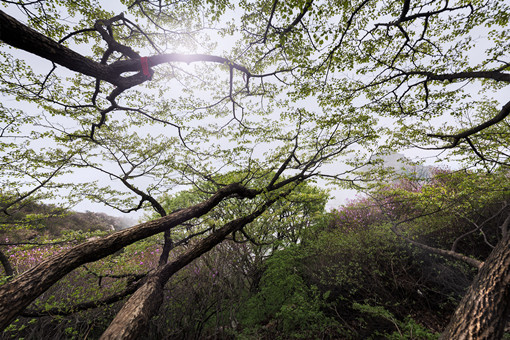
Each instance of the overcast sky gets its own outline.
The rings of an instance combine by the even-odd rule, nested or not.
[[[352,190],[341,190],[337,189],[330,192],[334,198],[328,203],[328,209],[335,208],[346,202],[347,199],[353,199],[357,193]],[[104,205],[84,201],[74,208],[79,211],[84,211],[88,210],[92,211],[101,212],[116,216],[125,216],[125,215]],[[91,181],[96,179],[102,181],[106,184],[109,184],[109,179],[98,173],[94,173],[89,170],[82,170],[78,169],[72,176],[72,180],[70,176],[70,181],[76,180],[79,181],[86,180]],[[414,160],[421,157],[426,157],[426,165],[435,165],[434,152],[426,152],[416,149],[402,150],[402,154]],[[40,65],[45,68],[51,68],[51,63],[35,56],[28,56],[27,53],[19,51],[19,55],[31,65]],[[329,172],[340,171],[345,171],[346,167],[340,163],[328,165],[326,170]],[[104,1],[104,6],[119,13],[119,8],[121,8],[116,1]],[[18,11],[12,7],[8,7],[6,12],[11,15],[20,18]],[[21,108],[28,111],[33,110],[41,110],[23,102]],[[220,48],[229,48],[231,41],[220,42]],[[141,218],[143,213],[130,214],[130,217],[137,219]],[[506,99],[506,93],[502,89],[498,95],[501,99]],[[448,166],[455,168],[457,164],[454,162],[450,164],[441,164],[444,166]],[[13,101],[13,98],[2,98],[3,101]],[[476,58],[476,54],[472,57]]]

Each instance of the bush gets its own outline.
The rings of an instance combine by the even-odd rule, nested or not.
[[[314,286],[308,286],[303,278],[303,269],[302,264],[306,254],[301,246],[294,246],[275,253],[266,263],[264,272],[259,284],[257,293],[249,299],[241,314],[242,325],[244,329],[244,336],[251,338],[323,338],[327,335],[337,333],[339,324],[333,319],[327,316],[323,311],[327,306],[326,300],[329,294],[328,292],[322,293]]]

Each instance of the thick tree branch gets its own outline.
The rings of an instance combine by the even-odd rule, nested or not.
[[[103,80],[117,86],[123,90],[140,84],[147,79],[141,72],[141,67],[139,56],[135,51],[116,42],[103,27],[104,23],[111,25],[110,21],[121,20],[117,16],[109,20],[99,20],[95,28],[99,30],[106,42],[115,49],[125,54],[132,59],[117,61],[109,65],[96,62],[54,41],[14,19],[0,10],[0,40],[12,46],[34,54],[79,73]],[[199,54],[190,55],[180,54],[160,54],[148,58],[149,66],[155,66],[163,63],[180,62],[190,63],[195,62],[209,62],[223,64],[243,72],[249,77],[255,76],[246,67],[232,62],[226,58],[215,56]],[[134,76],[120,77],[124,72],[140,72]],[[114,99],[115,95],[109,95]]]
[[[498,81],[510,82],[510,73],[505,73],[500,70],[494,70],[492,71],[479,71],[461,72],[446,74],[436,74],[431,72],[419,71],[402,71],[402,75],[417,75],[426,76],[428,81],[452,81],[456,80],[477,79],[490,79]],[[509,67],[506,64],[504,68]]]
[[[108,70],[107,66],[97,63],[52,40],[44,35],[28,27],[0,10],[0,40],[14,47],[21,49],[39,56],[43,58],[54,62],[71,70],[106,81],[116,85],[120,79],[118,76],[113,76]]]
[[[403,5],[401,14],[398,20],[400,22],[404,21],[410,8],[410,0],[405,0]]]
[[[291,24],[290,24],[280,33],[285,34],[291,31],[296,25],[300,23],[302,19],[310,9],[313,3],[313,0],[308,0],[300,13]]]
[[[85,242],[68,250],[52,256],[14,279],[10,282],[0,287],[0,330],[5,329],[20,312],[26,308],[29,304],[66,274],[83,264],[95,261],[113,253],[134,242],[167,230],[195,217],[205,214],[217,205],[224,199],[233,195],[243,198],[254,198],[260,191],[248,189],[238,184],[232,184],[222,188],[208,199],[194,206],[180,210],[163,218],[138,225],[112,234],[98,240]]]
[[[444,340],[455,339],[502,339],[508,319],[510,315],[510,233],[500,240],[500,241],[491,253],[478,273],[473,282],[464,296],[445,331],[441,335],[440,339]]]
[[[399,232],[394,223],[391,228],[391,229],[396,235],[409,243],[414,245],[429,252],[447,257],[451,259],[459,260],[464,262],[478,269],[482,267],[483,262],[477,260],[454,251],[448,250],[432,247],[416,241],[406,236]]]

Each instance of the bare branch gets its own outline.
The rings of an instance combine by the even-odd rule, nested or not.
[[[454,251],[448,250],[432,247],[416,241],[406,236],[399,232],[396,228],[397,224],[392,224],[391,230],[399,237],[408,242],[420,248],[436,254],[444,256],[453,259],[462,261],[478,269],[479,269],[483,266],[483,262],[477,260]]]
[[[265,44],[266,42],[269,30],[272,26],[271,22],[275,12],[277,4],[278,4],[278,0],[274,0],[270,15],[263,38],[262,43]]]

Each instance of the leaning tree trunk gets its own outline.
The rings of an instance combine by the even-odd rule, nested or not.
[[[258,217],[271,205],[277,200],[272,199],[251,214],[234,220],[227,223],[221,228],[199,242],[172,262],[160,267],[153,273],[148,278],[145,284],[136,291],[128,300],[116,316],[108,328],[99,339],[104,340],[134,340],[139,339],[142,332],[146,330],[152,317],[156,314],[163,301],[163,287],[173,274],[220,243],[224,241],[227,236],[233,232],[239,230]]]
[[[14,319],[18,315],[33,301],[50,287],[64,276],[81,265],[86,263],[95,261],[113,253],[132,243],[164,231],[189,220],[207,213],[224,199],[234,194],[244,197],[254,197],[257,193],[238,184],[232,184],[220,189],[208,199],[194,206],[181,210],[162,218],[119,231],[98,240],[85,242],[70,249],[52,256],[39,264],[23,273],[4,285],[0,286],[0,331],[4,330]]]
[[[461,301],[450,322],[440,339],[445,340],[455,339],[457,340],[478,339],[501,339],[504,333],[504,329],[510,313],[510,232],[497,245],[487,259],[482,267],[465,295]]]

